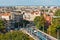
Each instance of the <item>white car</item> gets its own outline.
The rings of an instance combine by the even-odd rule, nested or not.
[[[34,30],[34,34],[35,33],[38,31]]]

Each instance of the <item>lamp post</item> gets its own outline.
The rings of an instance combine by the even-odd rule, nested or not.
[[[59,40],[59,29],[57,29],[57,39]]]
[[[44,31],[44,24],[43,26],[43,33]],[[45,8],[44,10],[43,14],[45,12]]]
[[[43,27],[43,33],[44,31],[44,25]]]

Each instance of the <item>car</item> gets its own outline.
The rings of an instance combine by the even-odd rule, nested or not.
[[[37,33],[36,29],[35,31],[34,29],[34,33]]]

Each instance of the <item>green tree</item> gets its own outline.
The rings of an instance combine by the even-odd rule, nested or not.
[[[2,20],[0,20],[0,30],[4,28],[5,28],[4,23],[4,21]]]
[[[45,21],[43,15],[41,16],[36,16],[34,20],[34,22],[35,26],[39,29],[42,29],[44,26]]]
[[[21,31],[14,31],[12,32],[8,32],[5,34],[0,34],[0,40],[35,40],[29,36]]]
[[[53,36],[56,37],[56,23],[55,25],[53,24],[51,25],[50,25],[47,32],[48,32],[48,34]]]
[[[60,16],[60,9],[57,9],[55,13],[55,16]]]
[[[26,20],[22,20],[23,26],[26,27],[26,25],[30,23],[30,22]]]
[[[47,30],[48,34],[53,35],[51,36],[57,37],[57,29],[60,29],[60,18],[54,18],[52,21],[52,23]]]

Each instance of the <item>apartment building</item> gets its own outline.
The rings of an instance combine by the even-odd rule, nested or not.
[[[36,16],[40,16],[40,11],[38,10],[34,10],[31,12],[24,12],[23,17],[23,19],[30,21],[33,21]]]
[[[10,20],[11,16],[10,12],[5,12],[7,13],[0,13],[0,15],[1,19]]]

